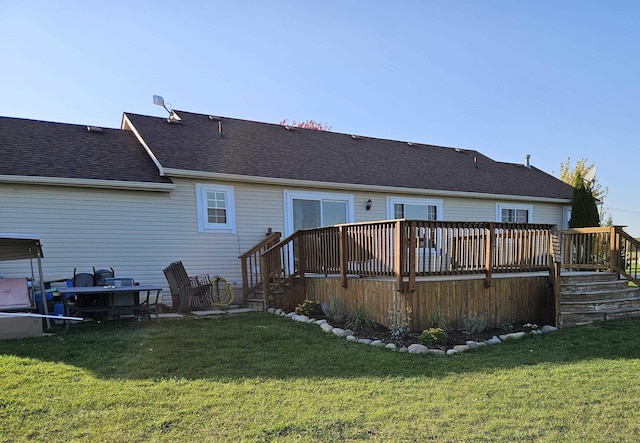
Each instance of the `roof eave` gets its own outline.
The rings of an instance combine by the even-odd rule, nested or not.
[[[120,189],[144,191],[166,192],[170,192],[177,186],[172,183],[162,183],[140,182],[116,180],[82,179],[49,177],[8,175],[0,175],[0,183],[11,184],[24,184],[73,187],[111,189]]]
[[[404,194],[450,197],[499,200],[506,201],[524,201],[544,203],[571,204],[571,198],[564,199],[560,198],[513,195],[444,190],[426,189],[359,184],[327,182],[252,176],[218,173],[168,168],[164,168],[165,175],[171,177],[193,179],[201,179],[271,185],[292,186],[340,190],[349,190],[367,192],[374,192]]]

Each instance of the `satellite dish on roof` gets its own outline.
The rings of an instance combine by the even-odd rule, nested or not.
[[[158,95],[153,95],[153,103],[156,105],[164,107],[165,111],[166,110],[170,115],[172,111],[171,112],[170,104],[165,104],[163,97]]]
[[[584,181],[588,183],[593,183],[595,179],[595,176],[597,171],[597,167],[594,165],[587,170],[584,176]]]

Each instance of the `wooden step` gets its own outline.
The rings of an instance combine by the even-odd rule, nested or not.
[[[565,303],[574,302],[596,301],[601,300],[610,300],[622,298],[633,297],[638,292],[638,288],[630,287],[627,286],[619,289],[614,289],[594,290],[590,291],[561,293],[560,301],[561,305]]]
[[[618,290],[623,290],[629,287],[627,280],[619,279],[615,280],[594,281],[586,282],[561,282],[561,290],[562,294],[579,293],[595,291]]]
[[[633,295],[619,298],[601,299],[588,299],[577,301],[562,301],[560,307],[561,314],[601,312],[613,312],[621,310],[636,309],[640,311],[640,296],[637,292]]]
[[[615,273],[605,272],[563,272],[561,275],[561,283],[585,283],[594,282],[615,281],[619,281],[619,275]]]
[[[640,317],[640,290],[635,287],[628,287],[628,280],[622,279],[615,273],[601,272],[578,272],[561,275],[561,288],[559,322],[561,326],[567,326],[589,324],[594,322],[633,317]]]

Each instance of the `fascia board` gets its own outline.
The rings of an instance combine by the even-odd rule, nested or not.
[[[78,187],[87,188],[120,189],[163,192],[169,192],[175,189],[176,185],[172,183],[170,184],[113,180],[84,179],[62,178],[31,176],[22,176],[0,175],[0,183],[13,184],[26,184],[56,186]]]

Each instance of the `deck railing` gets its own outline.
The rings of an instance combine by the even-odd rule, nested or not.
[[[261,256],[265,251],[278,243],[281,237],[281,233],[275,232],[268,235],[260,242],[248,251],[240,256],[242,274],[243,288],[243,295],[245,299],[250,298],[250,296],[260,289],[262,289],[261,262]]]
[[[484,274],[486,286],[491,286],[492,273],[547,271],[552,268],[551,247],[553,225],[500,223],[425,221],[410,221],[405,219],[343,225],[299,231],[261,253],[261,273],[265,298],[288,282],[301,278],[307,273],[341,275],[343,287],[347,285],[347,275],[357,275],[363,277],[395,277],[401,291],[411,291],[415,286],[416,277],[439,275]]]
[[[638,262],[640,254],[640,242],[626,233],[619,225],[612,227],[580,228],[559,231],[562,250],[562,267],[567,270],[609,271],[623,275],[635,284],[640,286],[640,277],[638,267]]]

